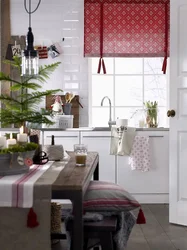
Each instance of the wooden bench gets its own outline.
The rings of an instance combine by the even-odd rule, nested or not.
[[[114,216],[110,216],[112,217],[103,217],[105,218],[101,221],[93,222],[84,222],[84,250],[87,250],[88,248],[88,243],[89,239],[99,239],[102,250],[115,250],[115,248],[113,240],[113,234],[116,230],[117,226],[117,218]],[[69,221],[67,226],[67,230],[73,233],[72,231],[73,225],[73,221]],[[99,249],[98,247],[96,248],[95,246],[94,250]]]

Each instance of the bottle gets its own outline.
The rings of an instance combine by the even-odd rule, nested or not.
[[[51,138],[51,145],[55,145],[54,139],[54,135],[52,135]]]

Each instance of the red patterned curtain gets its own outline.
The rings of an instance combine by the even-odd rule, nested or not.
[[[166,74],[167,58],[169,55],[169,40],[170,0],[84,0],[84,57],[100,57],[98,71],[99,74],[102,67],[105,74],[106,70],[103,57],[162,57],[164,58],[162,70]]]

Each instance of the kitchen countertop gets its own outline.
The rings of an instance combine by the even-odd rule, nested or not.
[[[108,127],[81,127],[77,128],[68,128],[64,130],[65,129],[57,128],[41,128],[37,130],[46,131],[72,131],[76,132],[76,131],[80,132],[97,131],[110,131],[110,128]],[[161,127],[159,128],[136,128],[136,131],[165,131],[169,131],[169,128],[165,128]],[[19,132],[19,129],[17,128],[0,128],[0,133],[1,131],[4,132]]]
[[[57,128],[42,128],[39,130],[44,131],[72,131],[76,132],[77,131],[81,132],[94,131],[110,131],[110,128],[108,127],[81,127],[77,128],[68,128],[64,130],[65,129]],[[169,128],[164,128],[160,127],[162,128],[136,128],[136,131],[156,131],[154,132],[159,131],[169,131]]]

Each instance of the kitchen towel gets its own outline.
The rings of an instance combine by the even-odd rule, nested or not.
[[[150,151],[149,136],[136,136],[133,144],[131,153],[129,159],[129,163],[131,167],[132,170],[139,170],[143,172],[149,171],[150,169]]]
[[[112,127],[111,132],[111,137],[110,150],[110,154],[113,155],[119,155],[123,156],[126,155],[130,155],[133,144],[134,139],[136,134],[136,128],[130,127],[123,127],[123,129],[122,129],[119,127]]]

